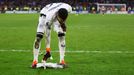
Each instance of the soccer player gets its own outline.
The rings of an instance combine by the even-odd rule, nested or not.
[[[65,65],[65,59],[64,61],[65,51],[65,45],[66,47],[65,42],[66,26],[66,24],[65,23],[68,16],[68,12],[69,14],[72,10],[72,7],[69,5],[65,3],[52,3],[47,5],[40,11],[40,14],[39,21],[37,29],[37,33],[33,48],[33,52],[34,60],[33,58],[32,68],[36,68],[38,62],[38,58],[40,46],[41,44],[40,45],[41,39],[42,39],[44,34],[45,34],[46,50],[46,52],[43,58],[42,62],[45,64],[48,58],[50,58],[51,56],[50,39],[51,40],[50,38],[51,34],[51,29],[53,25],[54,31],[56,31],[59,41],[59,47],[60,59],[59,64],[64,65]]]

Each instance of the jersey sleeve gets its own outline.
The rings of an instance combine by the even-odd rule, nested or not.
[[[71,13],[72,12],[72,8],[69,4],[68,8],[68,12]]]
[[[60,7],[63,8],[67,9],[68,13],[71,13],[72,11],[72,7],[68,4],[64,3],[63,6]]]

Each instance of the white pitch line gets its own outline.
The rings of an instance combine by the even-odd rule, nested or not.
[[[88,50],[90,51],[80,50],[66,50],[66,53],[114,53],[112,54],[117,53],[117,54],[120,53],[118,54],[125,53],[134,53],[134,51],[96,51],[98,50],[94,51],[92,51]],[[20,50],[14,49],[10,50],[0,49],[0,52],[34,52],[31,50]],[[60,52],[57,50],[53,50],[55,51],[50,51],[53,52]],[[45,50],[44,49],[44,51],[45,51]]]

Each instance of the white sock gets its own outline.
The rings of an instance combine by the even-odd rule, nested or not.
[[[63,60],[64,62],[65,51],[61,49],[60,52],[60,64]]]
[[[32,61],[37,61],[38,63],[38,58],[40,47],[41,43],[39,43],[39,48],[36,49],[34,44],[33,48],[33,52],[34,60]]]
[[[34,61],[35,61],[39,62],[38,61],[39,50],[38,49],[34,49],[33,53],[34,51]]]
[[[65,37],[61,37],[63,38],[59,38],[59,46],[60,58],[60,64],[63,60],[64,62],[65,50]]]

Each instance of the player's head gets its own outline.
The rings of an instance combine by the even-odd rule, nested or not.
[[[62,8],[58,10],[57,15],[57,19],[64,22],[67,18],[68,14],[68,11],[64,8]]]
[[[66,27],[65,22],[68,16],[68,11],[64,8],[60,8],[62,9],[59,9],[56,16],[58,21],[59,21],[60,24],[64,32],[65,30],[66,32]]]

